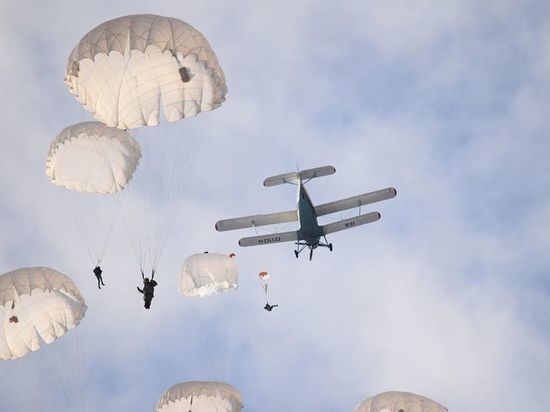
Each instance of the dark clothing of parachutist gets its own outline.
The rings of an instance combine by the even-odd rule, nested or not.
[[[267,302],[264,308],[266,310],[270,312],[274,309],[272,308],[278,307],[278,304],[272,305],[271,305],[268,303]]]
[[[105,285],[102,279],[102,271],[99,265],[93,269],[93,273],[94,273],[97,279],[98,283],[98,288],[101,289],[101,285],[105,286]]]
[[[149,280],[148,278],[144,278],[143,283],[144,281],[143,289],[137,288],[138,291],[143,294],[144,304],[145,309],[150,309],[151,302],[154,296],[154,287],[158,285],[158,283],[154,280]]]
[[[14,315],[15,316],[10,317],[9,319],[9,323],[18,323],[18,317]]]

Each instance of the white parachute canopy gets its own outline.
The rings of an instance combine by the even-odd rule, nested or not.
[[[43,343],[49,344],[79,324],[82,320],[87,309],[85,302],[77,287],[69,277],[53,269],[45,267],[35,267],[31,268],[22,268],[0,275],[0,317],[3,321],[0,327],[0,360],[20,358],[32,351],[38,350]]]
[[[365,400],[354,408],[353,412],[447,412],[447,408],[428,398],[412,393],[395,391],[391,391],[378,394]]]
[[[242,410],[243,404],[240,392],[233,386],[223,382],[194,381],[190,381],[174,385],[164,392],[157,403],[156,412],[238,412]]]
[[[53,141],[50,146],[46,161],[46,174],[52,183],[63,187],[81,192],[96,193],[112,193],[120,191],[126,187],[138,165],[141,154],[140,145],[128,132],[107,126],[98,122],[83,122],[65,128]]]
[[[66,65],[65,80],[71,94],[98,120],[110,126],[126,129],[159,124],[162,110],[166,119],[170,122],[193,116],[203,111],[210,111],[220,106],[224,100],[227,89],[223,72],[211,47],[205,37],[189,24],[175,18],[152,15],[135,15],[121,17],[102,23],[84,36],[72,51]]]
[[[178,289],[181,294],[188,297],[203,297],[220,292],[229,292],[238,288],[238,273],[237,266],[235,262],[234,254],[226,255],[222,254],[205,252],[205,253],[191,255],[185,261],[181,270]]]

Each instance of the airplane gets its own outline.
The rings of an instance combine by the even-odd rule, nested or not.
[[[332,244],[327,242],[326,235],[376,221],[382,217],[378,211],[361,215],[361,206],[393,198],[397,193],[395,188],[391,187],[336,201],[314,206],[304,186],[311,179],[334,174],[337,170],[332,166],[324,166],[311,169],[283,174],[266,178],[263,183],[264,186],[269,187],[287,183],[297,185],[298,198],[297,203],[297,209],[283,212],[248,216],[217,221],[215,225],[216,230],[223,231],[298,221],[300,226],[298,230],[243,238],[238,241],[241,247],[272,244],[283,242],[295,242],[296,246],[295,253],[296,259],[305,248],[309,248],[310,252],[309,259],[312,259],[314,249],[318,247],[327,247],[330,251],[334,250]],[[318,225],[318,217],[350,209],[359,207],[359,215],[324,225]]]

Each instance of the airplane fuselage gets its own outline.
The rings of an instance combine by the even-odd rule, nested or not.
[[[298,186],[298,195],[297,208],[300,226],[298,233],[298,239],[305,242],[309,245],[315,247],[319,244],[320,237],[324,235],[322,227],[319,226],[315,209],[307,192],[301,180]]]

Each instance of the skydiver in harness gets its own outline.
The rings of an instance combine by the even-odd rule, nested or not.
[[[154,289],[158,284],[154,279],[154,268],[152,271],[151,280],[150,280],[144,276],[143,270],[141,270],[143,281],[143,289],[137,288],[138,291],[143,294],[144,306],[146,309],[150,309],[151,302],[154,296]]]
[[[270,312],[274,309],[272,308],[278,307],[278,304],[272,305],[268,304],[270,303],[265,303],[267,304],[264,307],[264,309]]]
[[[98,264],[93,270],[93,272],[97,279],[98,283],[98,288],[101,289],[101,285],[105,286],[105,285],[102,278],[102,270]]]

